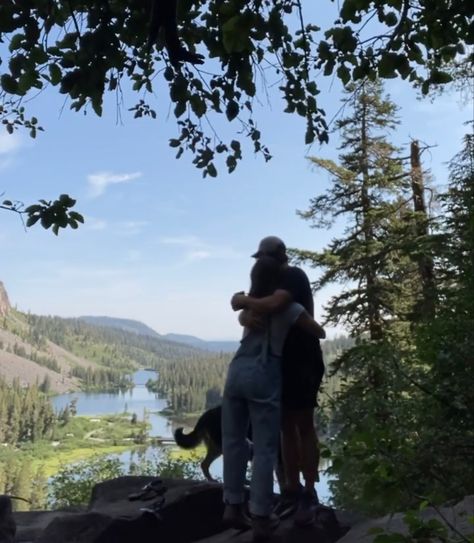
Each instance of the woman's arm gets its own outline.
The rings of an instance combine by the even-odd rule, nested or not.
[[[326,334],[324,330],[310,315],[307,311],[303,311],[297,319],[295,323],[298,327],[310,334],[320,339],[325,339]]]
[[[263,298],[255,298],[239,292],[234,295],[231,300],[231,304],[234,311],[244,309],[248,309],[257,313],[266,314],[271,314],[283,310],[292,300],[292,296],[287,290],[277,289],[274,293]]]
[[[239,313],[238,318],[240,325],[246,328],[253,330],[265,330],[265,324],[264,320],[261,315],[257,314],[251,310],[245,309]]]

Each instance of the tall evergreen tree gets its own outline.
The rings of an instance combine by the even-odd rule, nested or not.
[[[342,235],[336,238],[320,253],[298,251],[297,258],[323,270],[314,287],[318,289],[336,282],[345,286],[340,293],[332,297],[326,308],[326,321],[335,325],[346,325],[357,344],[337,358],[336,367],[344,379],[333,406],[335,423],[338,427],[333,468],[339,475],[334,485],[335,499],[345,505],[382,512],[407,499],[405,481],[398,476],[399,451],[406,439],[406,420],[418,391],[401,374],[403,363],[407,357],[409,326],[403,321],[412,313],[416,287],[412,275],[418,270],[416,261],[406,253],[407,235],[416,236],[410,207],[409,172],[404,172],[404,165],[398,149],[389,141],[389,134],[398,124],[396,105],[383,95],[383,88],[379,82],[366,81],[361,87],[348,89],[349,96],[345,101],[351,112],[336,124],[341,136],[339,163],[314,157],[313,163],[331,174],[331,186],[326,192],[312,199],[308,211],[299,214],[317,228],[331,226],[337,221],[344,221],[345,227]]]
[[[450,181],[448,191],[441,196],[442,212],[439,218],[435,236],[433,236],[438,294],[436,312],[432,320],[420,323],[416,330],[418,356],[426,369],[423,382],[425,393],[419,412],[420,440],[422,444],[420,455],[424,460],[432,482],[431,493],[445,500],[474,492],[474,467],[472,460],[474,453],[474,389],[472,377],[474,350],[474,134],[466,135],[463,149],[450,162]]]

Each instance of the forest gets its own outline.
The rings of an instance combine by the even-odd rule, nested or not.
[[[345,219],[345,230],[320,252],[297,250],[293,252],[296,262],[308,264],[321,272],[313,285],[316,292],[329,284],[346,285],[328,303],[325,309],[326,324],[344,326],[356,343],[335,359],[332,372],[340,376],[340,387],[331,398],[331,417],[337,430],[327,455],[331,457],[334,500],[339,505],[370,513],[385,513],[400,508],[416,507],[422,500],[440,503],[472,493],[474,489],[474,390],[472,378],[474,347],[474,141],[471,122],[466,125],[466,135],[462,146],[449,164],[449,179],[437,179],[437,188],[431,185],[428,173],[423,168],[423,145],[413,139],[407,150],[394,144],[399,119],[396,104],[386,95],[380,81],[347,86],[344,115],[335,122],[341,143],[338,162],[319,157],[311,158],[318,175],[329,175],[331,182],[328,190],[313,198],[300,216],[316,229],[331,227],[340,217]]]
[[[133,386],[129,375],[138,368],[156,369],[159,373],[158,381],[148,383],[149,389],[167,397],[170,403],[168,412],[174,415],[196,414],[220,402],[228,363],[232,353],[217,353],[162,339],[117,328],[93,325],[78,319],[41,316],[12,311],[12,316],[3,319],[2,328],[14,333],[19,338],[17,343],[1,345],[2,350],[13,352],[61,374],[61,368],[57,359],[45,351],[48,340],[64,348],[69,352],[97,365],[87,367],[77,364],[66,370],[70,376],[79,378],[81,389],[91,391],[124,390]],[[328,363],[354,342],[344,335],[324,342],[323,347],[325,358]],[[42,392],[50,392],[50,380],[48,376],[37,386]],[[332,390],[337,384],[338,377],[327,380],[328,389]],[[20,344],[20,340],[25,341],[27,346]]]

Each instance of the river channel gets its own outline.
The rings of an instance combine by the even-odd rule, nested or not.
[[[151,392],[146,388],[146,382],[151,378],[156,378],[156,373],[144,370],[138,370],[133,376],[134,387],[126,392],[110,393],[77,392],[59,395],[51,399],[56,410],[62,409],[74,399],[76,400],[77,415],[90,416],[123,413],[135,413],[140,421],[146,416],[151,426],[149,433],[151,437],[160,437],[172,440],[174,428],[171,421],[159,412],[168,406],[168,400]],[[320,500],[327,503],[330,498],[327,478],[323,472],[317,487]],[[210,471],[213,476],[222,480],[222,456],[212,464]],[[119,455],[122,462],[127,468],[137,451],[131,450]],[[158,447],[148,447],[143,454],[150,458],[156,455]]]

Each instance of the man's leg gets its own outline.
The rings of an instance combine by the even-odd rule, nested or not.
[[[285,478],[285,490],[291,493],[299,491],[300,482],[299,477],[302,463],[301,454],[301,448],[300,437],[298,429],[296,416],[298,412],[283,407],[282,420],[281,441]]]
[[[300,410],[295,412],[295,420],[300,440],[301,460],[301,469],[305,483],[305,489],[309,491],[313,491],[316,483],[319,479],[318,471],[320,456],[319,443],[314,423],[314,409],[310,408]]]
[[[297,411],[295,417],[295,421],[300,438],[302,463],[301,468],[305,484],[303,492],[301,494],[297,510],[294,519],[295,524],[302,526],[308,525],[314,523],[316,506],[318,503],[318,496],[315,488],[315,484],[318,479],[319,453],[319,445],[313,420],[314,408],[305,408]]]

